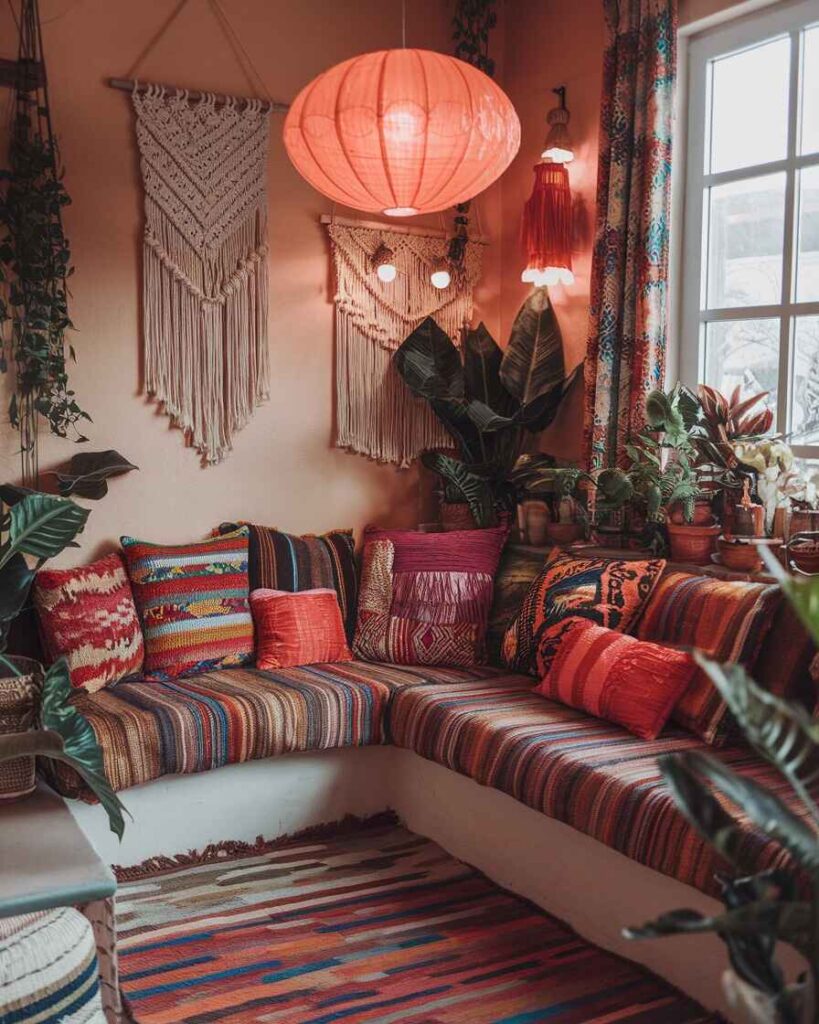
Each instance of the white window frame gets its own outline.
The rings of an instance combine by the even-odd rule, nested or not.
[[[680,294],[679,367],[681,380],[693,387],[704,378],[704,347],[702,340],[706,323],[744,319],[780,318],[780,352],[776,418],[777,430],[784,433],[790,420],[790,386],[794,318],[798,315],[819,315],[819,301],[795,303],[795,234],[798,173],[802,168],[819,165],[819,153],[797,156],[800,111],[797,92],[802,55],[799,51],[802,30],[819,22],[816,0],[804,0],[798,3],[780,3],[687,39],[687,110],[684,137],[687,141],[684,165],[682,255],[677,264],[681,271]],[[701,312],[708,233],[704,222],[703,199],[707,187],[781,171],[786,175],[781,303],[770,305],[730,307]],[[706,108],[709,98],[708,63],[715,58],[752,47],[770,39],[789,36],[791,50],[786,158],[781,160],[719,173],[705,173]],[[802,458],[819,458],[818,445],[793,445],[794,454]],[[752,111],[747,130],[755,130]]]

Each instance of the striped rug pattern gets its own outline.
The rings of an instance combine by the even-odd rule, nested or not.
[[[429,841],[392,824],[381,824],[329,839],[296,840],[260,853],[153,874],[147,871],[121,886],[117,897],[121,980],[134,1020],[142,1024],[351,1024],[370,1021],[379,1024],[582,1024],[710,1024],[716,1019],[652,975],[583,941],[561,923],[497,887]]]

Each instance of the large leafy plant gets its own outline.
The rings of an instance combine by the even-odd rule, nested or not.
[[[467,503],[478,526],[494,524],[500,511],[513,507],[516,487],[509,477],[528,442],[552,422],[578,370],[566,375],[561,334],[545,288],[535,290],[520,309],[513,325],[507,348],[502,351],[483,324],[465,334],[462,354],[432,318],[427,318],[403,343],[394,356],[397,370],[413,393],[425,399],[452,437],[458,455],[429,451],[422,455],[422,463],[442,477],[448,499]]]
[[[54,557],[68,546],[76,546],[75,539],[84,527],[89,512],[70,500],[6,485],[0,489],[4,508],[0,522],[0,670],[13,675],[21,674],[16,660],[6,656],[11,625],[26,604],[37,571],[47,559]],[[62,657],[45,672],[40,707],[40,730],[0,736],[0,760],[29,755],[43,755],[69,763],[83,778],[98,798],[108,814],[112,831],[121,837],[123,830],[122,806],[105,776],[101,752],[91,727],[70,701],[71,687],[67,663]]]
[[[800,813],[753,780],[734,772],[716,757],[698,750],[662,756],[658,763],[679,809],[691,824],[734,868],[737,878],[719,877],[725,911],[712,917],[687,909],[669,912],[647,924],[624,931],[629,938],[652,938],[670,935],[715,932],[725,942],[733,971],[744,983],[766,996],[781,1024],[795,1024],[803,1019],[801,1006],[806,996],[805,986],[790,987],[775,958],[777,942],[786,941],[805,957],[812,977],[812,1021],[819,1021],[819,813],[814,794],[819,778],[819,724],[801,707],[759,687],[739,665],[721,665],[699,655],[697,659],[725,700],[751,746],[780,772]],[[819,644],[819,578],[790,578],[772,556],[763,549],[770,570],[777,575],[785,592],[814,640]],[[753,866],[744,861],[742,838],[747,825],[736,812],[790,855],[794,868],[751,873]]]

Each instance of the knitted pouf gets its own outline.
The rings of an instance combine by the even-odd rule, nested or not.
[[[18,1024],[106,1024],[100,999],[97,956],[92,928],[88,920],[76,909],[63,908],[0,920],[0,1021]]]

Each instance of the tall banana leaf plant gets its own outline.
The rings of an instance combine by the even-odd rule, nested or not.
[[[625,929],[625,936],[634,939],[714,932],[725,942],[732,971],[727,976],[726,993],[749,1011],[750,1019],[778,1024],[819,1023],[819,808],[815,802],[819,777],[819,724],[800,705],[784,700],[757,685],[740,665],[721,665],[701,656],[696,658],[721,693],[751,746],[779,771],[793,795],[790,805],[751,779],[734,772],[713,755],[697,750],[660,757],[659,766],[679,809],[693,827],[733,867],[735,877],[718,877],[726,911],[711,917],[686,908],[670,912],[645,925]],[[767,551],[768,569],[774,574],[815,642],[819,645],[819,577],[790,578]],[[744,861],[742,837],[749,823],[788,854],[791,866],[757,873]],[[790,985],[776,959],[777,943],[786,941],[804,957],[809,968],[806,977]]]
[[[6,485],[0,488],[3,511],[0,521],[0,674],[21,675],[18,664],[13,657],[6,656],[11,625],[26,604],[37,571],[47,559],[54,557],[69,546],[77,546],[75,539],[84,528],[89,512],[67,499]],[[40,728],[21,733],[0,735],[0,761],[26,756],[43,756],[67,763],[77,771],[100,801],[108,815],[111,830],[121,839],[124,830],[123,807],[110,785],[104,771],[102,754],[91,726],[72,704],[69,669],[62,657],[45,672],[40,703]]]
[[[441,477],[449,498],[467,503],[478,526],[494,525],[500,512],[513,508],[516,488],[511,476],[519,457],[536,434],[551,424],[580,367],[566,375],[561,333],[545,287],[534,291],[519,310],[505,351],[498,346],[483,323],[464,335],[463,355],[433,319],[428,317],[403,343],[395,355],[395,366],[412,393],[426,400],[452,437],[458,455],[432,451],[422,454],[422,463]]]

